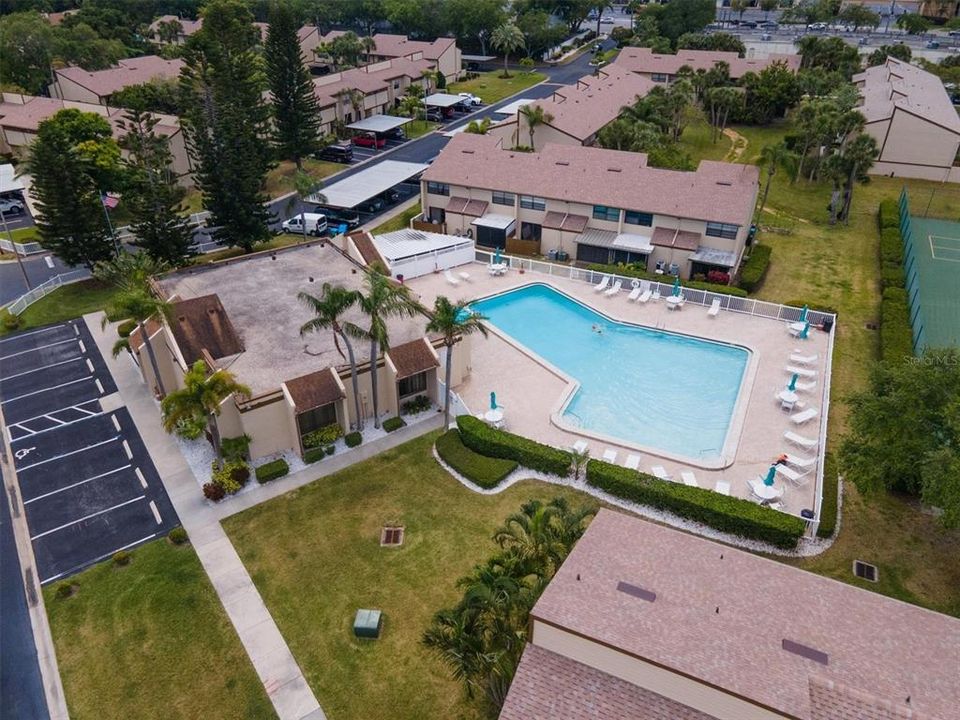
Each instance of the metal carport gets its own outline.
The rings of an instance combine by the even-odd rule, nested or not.
[[[446,93],[435,93],[428,96],[424,99],[424,105],[442,108],[449,108],[454,106],[463,102],[464,99],[459,96]]]
[[[398,117],[387,115],[375,115],[347,125],[347,129],[368,133],[381,134],[389,132],[406,124],[411,122],[411,118]]]
[[[325,200],[314,195],[307,198],[308,202],[319,203],[332,207],[350,209],[425,171],[430,166],[426,164],[384,160],[349,177],[325,187],[321,192]]]

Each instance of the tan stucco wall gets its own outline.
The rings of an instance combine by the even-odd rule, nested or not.
[[[241,413],[240,417],[242,430],[251,438],[250,452],[251,458],[257,458],[284,450],[299,452],[299,442],[292,423],[292,410],[280,393],[275,401]]]
[[[720,720],[778,720],[788,716],[768,710],[696,681],[600,644],[538,621],[534,619],[531,641],[536,645],[621,679],[692,707]]]
[[[960,145],[960,135],[914,115],[904,112],[898,108],[894,113],[880,159],[886,163],[899,163],[940,167],[945,169],[951,167]]]

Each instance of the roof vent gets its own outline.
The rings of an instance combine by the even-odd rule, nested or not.
[[[617,168],[611,167],[606,169],[608,170],[606,171],[618,173],[622,172],[622,168]]]
[[[474,151],[469,149],[464,149],[460,151],[464,154],[474,154]]]
[[[717,181],[716,184],[723,186],[732,186],[732,183],[729,181]]]
[[[853,565],[853,572],[856,577],[872,582],[877,582],[879,573],[877,567],[871,564],[858,560],[854,560]]]
[[[569,166],[570,163],[567,161],[556,161],[555,164],[559,166]]]
[[[632,584],[621,581],[619,581],[616,588],[618,591],[649,602],[654,602],[656,598],[656,593]]]
[[[786,639],[782,639],[782,649],[788,652],[795,654],[823,665],[828,665],[829,658],[828,654],[811,647]]]

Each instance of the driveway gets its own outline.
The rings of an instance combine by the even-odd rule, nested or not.
[[[41,583],[46,583],[76,572],[115,553],[166,533],[179,522],[158,476],[129,415],[119,401],[113,381],[82,319],[0,338],[0,400],[5,422],[4,430],[11,445]]]

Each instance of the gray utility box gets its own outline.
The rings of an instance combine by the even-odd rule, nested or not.
[[[381,611],[372,609],[359,609],[356,613],[353,628],[355,636],[359,638],[379,638],[382,620]]]

